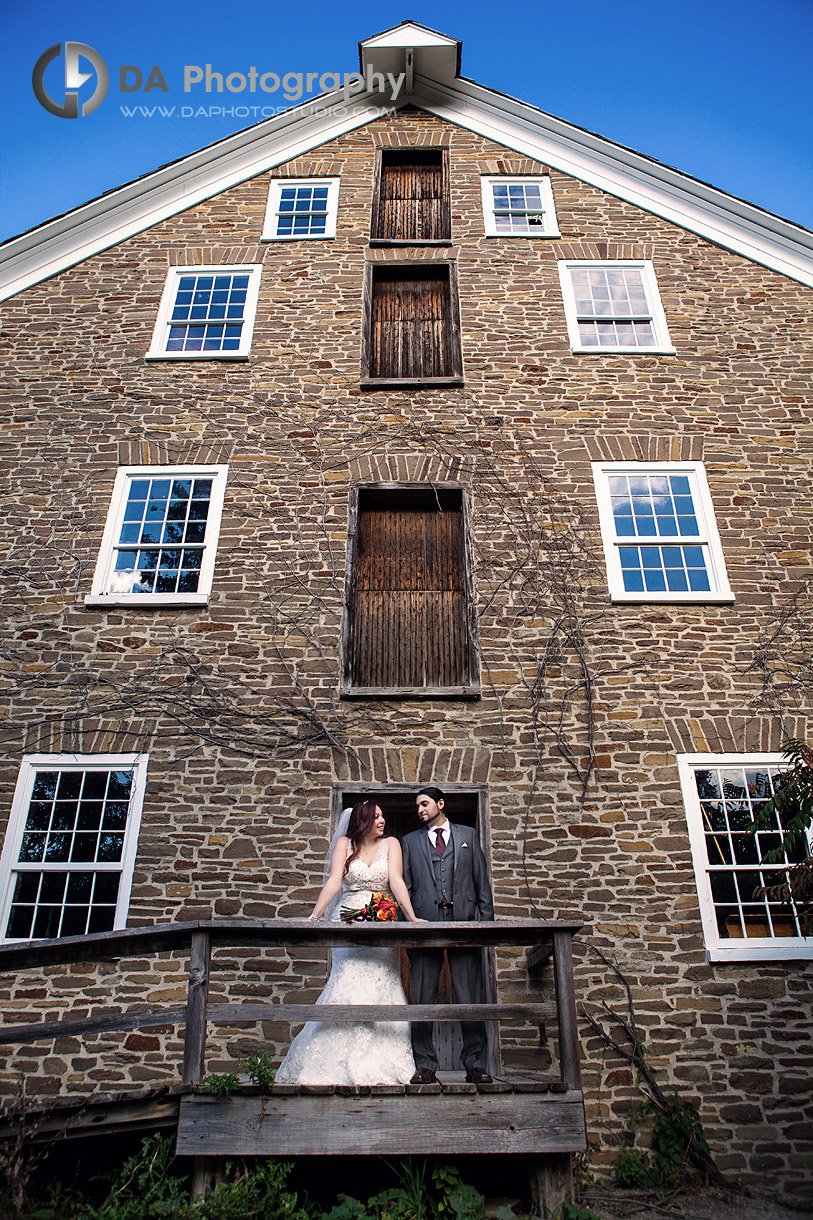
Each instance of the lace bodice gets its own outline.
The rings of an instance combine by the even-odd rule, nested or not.
[[[359,856],[352,862],[343,881],[343,894],[349,895],[366,894],[376,891],[388,891],[388,839],[381,839],[374,861],[368,866]]]

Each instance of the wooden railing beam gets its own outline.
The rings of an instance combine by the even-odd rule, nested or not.
[[[570,1089],[581,1090],[581,1082],[578,1032],[572,957],[571,934],[564,932],[556,932],[553,937],[554,945],[554,970],[556,997],[560,1067],[562,1080]]]
[[[230,919],[194,921],[55,939],[47,939],[0,945],[0,973],[73,962],[109,960],[177,950],[186,951],[192,935],[199,931],[209,933],[213,946],[270,945],[281,948],[306,947],[340,947],[352,942],[369,947],[475,947],[532,946],[549,941],[557,931],[576,933],[583,925],[574,921],[510,920],[500,921],[358,924],[354,925],[317,923],[306,920],[252,920]]]
[[[196,1085],[201,1083],[204,1074],[208,995],[211,953],[211,937],[208,931],[198,931],[192,934],[182,1076],[183,1085]]]
[[[183,1006],[145,1011],[133,1011],[103,1016],[90,1015],[83,1019],[66,1019],[4,1027],[0,1028],[0,1045],[10,1045],[36,1041],[41,1039],[74,1036],[180,1024],[185,1020],[186,1010]]]
[[[186,1010],[170,1008],[12,1026],[0,1031],[0,1044],[18,1043],[51,1037],[179,1023],[182,1014],[186,1024],[182,1078],[184,1085],[200,1084],[204,1074],[207,1020],[233,1025],[269,1020],[435,1020],[439,1021],[521,1019],[537,1022],[557,1018],[562,1082],[571,1090],[581,1089],[571,938],[583,925],[572,921],[513,920],[494,922],[441,922],[418,924],[318,924],[304,920],[208,920],[54,940],[0,946],[0,973],[47,966],[176,951],[190,952],[189,980]],[[212,948],[257,945],[279,949],[310,947],[332,948],[350,945],[361,947],[527,947],[530,968],[553,951],[556,1004],[411,1005],[407,1006],[247,1005],[207,1005]]]
[[[388,1005],[381,1004],[355,1005],[279,1004],[218,1004],[208,1006],[208,1020],[223,1024],[277,1020],[295,1022],[322,1020],[342,1022],[370,1021],[449,1022],[513,1019],[535,1022],[556,1019],[557,1011],[555,1004],[477,1004]]]

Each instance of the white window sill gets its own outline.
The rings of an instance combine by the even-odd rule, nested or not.
[[[686,594],[672,593],[667,592],[659,593],[646,592],[636,593],[622,591],[610,593],[611,603],[648,604],[730,604],[736,600],[732,593],[710,592]]]
[[[509,239],[526,239],[543,238],[547,239],[552,238],[561,238],[561,233],[557,230],[546,230],[538,232],[526,232],[504,233],[485,232],[486,238]]]
[[[676,348],[669,346],[639,347],[589,346],[571,346],[572,353],[578,354],[602,356],[609,354],[618,354],[643,356],[654,355],[677,355]]]
[[[202,353],[180,352],[176,353],[156,352],[148,352],[145,356],[146,361],[212,361],[247,362],[249,358],[249,353],[235,353],[213,352]]]
[[[291,242],[314,241],[335,240],[335,233],[326,233],[324,234],[290,235],[262,235],[260,239],[261,243],[280,242]]]
[[[744,941],[742,947],[732,948],[718,946],[707,950],[708,961],[717,963],[778,960],[802,960],[813,959],[813,938],[781,942],[777,940],[768,942],[761,938],[753,938],[749,941]]]
[[[123,607],[138,607],[146,609],[169,607],[186,607],[205,606],[209,604],[209,595],[201,593],[178,595],[179,594],[146,594],[142,595],[124,594],[90,594],[85,596],[84,605],[104,608]]]

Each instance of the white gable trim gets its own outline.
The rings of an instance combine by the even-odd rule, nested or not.
[[[813,286],[813,233],[644,156],[549,115],[526,104],[463,79],[447,84],[416,76],[413,104],[605,191],[798,281]]]
[[[398,96],[397,108],[408,102],[641,207],[753,261],[813,287],[813,233],[670,168],[509,97],[462,78],[442,81],[415,72],[412,94]],[[366,125],[379,115],[387,97],[377,92],[355,94],[345,112],[333,113],[345,100],[340,90],[320,97],[230,137],[7,242],[0,249],[0,301],[236,184],[314,150],[331,139]]]
[[[379,93],[354,95],[347,114],[331,114],[331,108],[343,107],[343,93],[334,91],[278,117],[249,128],[80,207],[0,246],[0,301],[209,198],[370,122],[379,112],[383,100]]]

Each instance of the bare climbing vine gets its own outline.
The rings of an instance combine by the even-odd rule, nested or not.
[[[761,630],[749,660],[743,667],[744,674],[754,676],[759,686],[751,701],[752,708],[767,711],[778,720],[784,736],[795,736],[791,718],[809,711],[813,689],[813,580],[807,580],[773,610]]]
[[[351,465],[364,461],[381,472],[400,457],[418,469],[471,486],[475,506],[474,537],[479,619],[484,638],[498,626],[500,646],[480,648],[484,686],[497,706],[502,751],[530,748],[537,775],[551,748],[563,759],[582,806],[595,776],[596,693],[606,669],[623,663],[599,658],[607,612],[602,562],[594,530],[573,496],[558,489],[550,455],[535,452],[470,395],[461,391],[453,422],[444,422],[431,395],[389,397],[386,410],[374,399],[323,387],[313,406],[291,405],[284,396],[255,398],[238,428],[203,406],[186,403],[173,441],[146,417],[120,437],[149,451],[160,443],[173,462],[218,461],[229,465],[229,544],[222,537],[217,571],[230,571],[229,597],[211,602],[212,623],[202,624],[182,611],[133,613],[124,634],[100,632],[80,599],[92,572],[107,505],[111,470],[83,460],[88,424],[64,419],[43,431],[33,457],[16,480],[21,539],[5,565],[9,622],[0,644],[0,679],[11,711],[0,730],[6,748],[30,749],[49,720],[59,720],[63,733],[105,730],[130,735],[141,749],[158,735],[184,754],[211,746],[245,758],[299,758],[315,746],[347,754],[361,737],[392,730],[386,707],[339,701],[339,641],[345,592],[346,509]],[[398,704],[400,729],[421,725],[421,705]],[[43,469],[53,472],[44,488]]]
[[[606,1047],[629,1064],[642,1091],[643,1105],[641,1114],[632,1118],[627,1127],[633,1132],[642,1117],[653,1113],[656,1117],[653,1133],[654,1165],[638,1155],[634,1163],[637,1171],[647,1170],[654,1185],[678,1185],[683,1167],[688,1163],[694,1165],[710,1183],[725,1188],[731,1188],[714,1161],[703,1133],[697,1110],[673,1088],[665,1089],[659,1082],[648,1059],[645,1043],[637,1024],[630,984],[615,962],[591,942],[588,946],[623,987],[627,1003],[626,1014],[615,1011],[604,1000],[600,1001],[601,1010],[610,1023],[609,1029],[582,1005],[581,1015]]]

